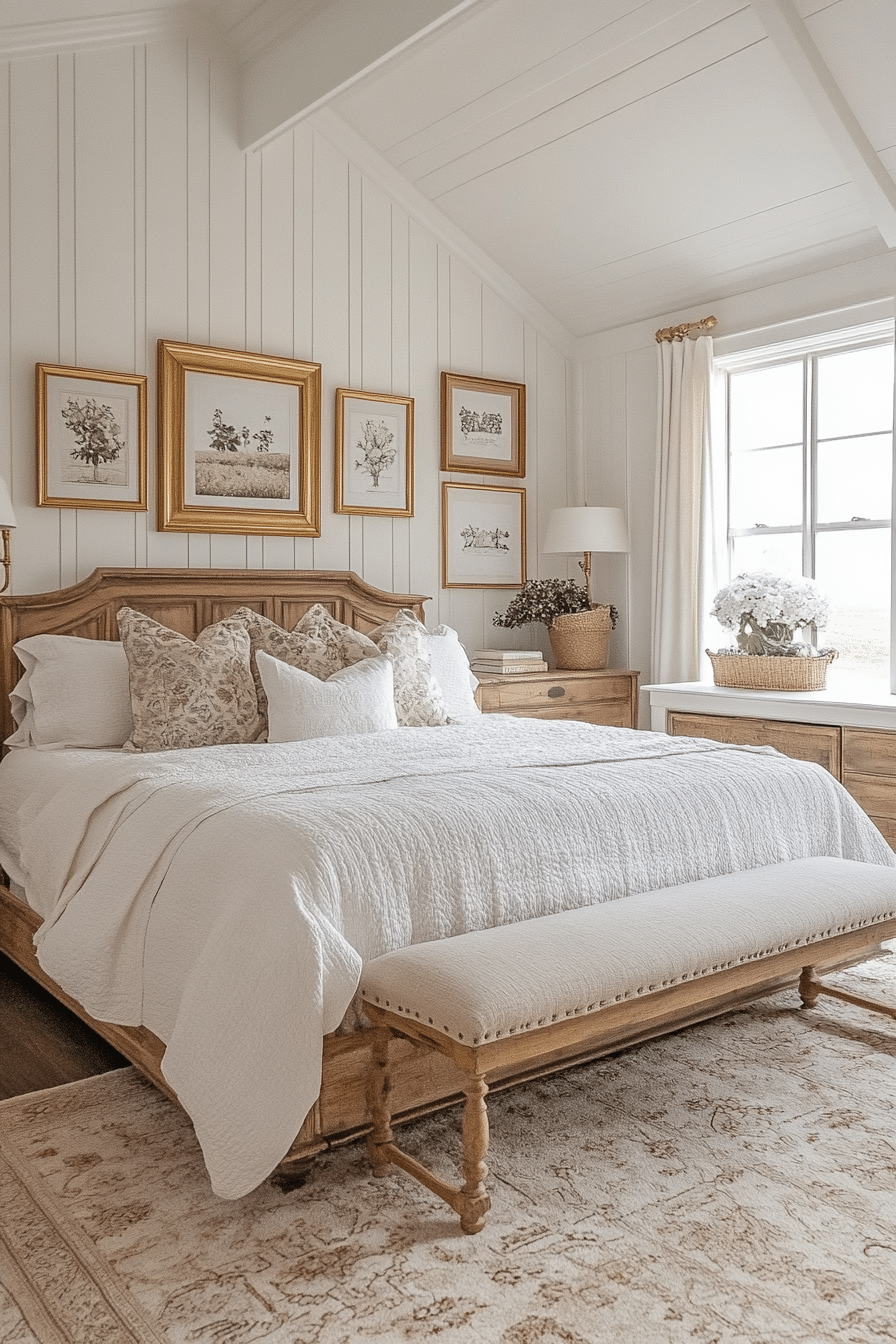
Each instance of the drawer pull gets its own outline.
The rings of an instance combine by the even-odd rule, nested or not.
[[[548,697],[551,698],[556,699],[564,697],[566,693],[565,687],[558,685],[556,685],[549,688],[547,692]]]

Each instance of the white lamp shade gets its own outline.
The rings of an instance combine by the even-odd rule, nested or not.
[[[630,546],[627,526],[622,509],[617,508],[592,506],[554,508],[550,515],[543,545],[543,553],[612,552],[629,552]]]
[[[0,527],[5,528],[16,528],[16,521],[9,490],[5,481],[0,477]]]

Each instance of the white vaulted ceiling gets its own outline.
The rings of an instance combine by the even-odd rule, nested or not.
[[[592,0],[200,0],[177,11],[199,13],[230,45],[243,89],[244,140],[256,144],[325,103],[573,333],[582,335],[878,254],[896,243],[896,2],[890,0]],[[11,29],[35,18],[101,21],[110,0],[3,0],[0,22]],[[146,13],[146,0],[113,0],[122,15]]]

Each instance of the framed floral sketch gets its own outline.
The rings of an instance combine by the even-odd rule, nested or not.
[[[163,531],[309,536],[320,536],[320,364],[291,359],[159,340],[158,347],[159,413],[158,446],[158,527]]]
[[[336,410],[335,512],[339,513],[405,517],[413,517],[413,465],[414,403],[411,397],[336,389]]]
[[[457,374],[443,371],[441,375],[441,470],[446,471],[463,471],[521,478],[525,476],[526,417],[525,400],[525,384]]]
[[[36,365],[38,469],[38,505],[54,507],[121,509],[141,512],[147,508],[146,459],[146,376],[67,367],[40,363]]]
[[[502,487],[442,482],[442,587],[480,588],[519,587],[526,579],[526,538],[525,489],[520,487]]]

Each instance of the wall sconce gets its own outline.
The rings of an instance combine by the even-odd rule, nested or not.
[[[0,593],[6,591],[10,581],[11,560],[10,543],[10,530],[16,527],[16,520],[8,487],[4,480],[0,477],[0,534],[3,546],[2,561],[4,572],[4,577]]]
[[[550,515],[542,549],[546,553],[584,553],[579,565],[584,574],[589,603],[592,602],[590,579],[592,552],[630,552],[628,531],[623,512],[620,508],[591,506],[554,508]]]

